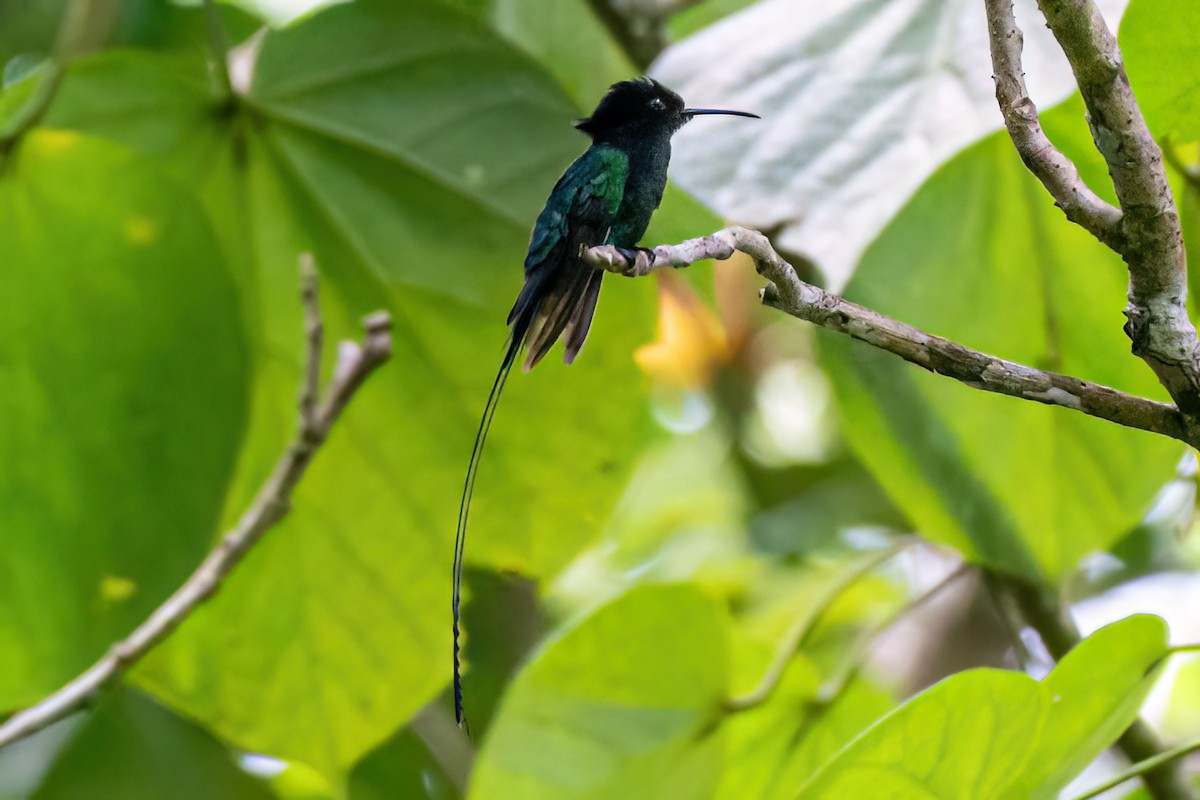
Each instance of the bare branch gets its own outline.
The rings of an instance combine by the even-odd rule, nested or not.
[[[1132,352],[1145,360],[1174,399],[1190,430],[1200,423],[1200,341],[1186,311],[1187,284],[1186,261],[1178,213],[1163,164],[1162,151],[1148,129],[1129,84],[1118,45],[1093,0],[1037,0],[1049,26],[1068,59],[1086,105],[1093,142],[1106,161],[1123,214],[1121,226],[1121,252],[1130,270],[1126,331],[1132,341]]]
[[[112,645],[107,654],[86,671],[35,706],[15,714],[0,726],[0,748],[26,737],[89,705],[108,686],[161,642],[217,590],[219,586],[262,536],[288,513],[291,495],[323,441],[355,392],[369,376],[391,356],[390,321],[386,314],[375,314],[363,321],[366,332],[361,345],[355,344],[345,351],[351,355],[339,368],[322,402],[307,414],[302,410],[298,432],[253,502],[232,531],[228,532],[186,581],[125,639]],[[320,336],[314,337],[309,329],[302,398],[307,398],[308,387],[316,384],[319,361]],[[304,279],[303,299],[308,320],[317,315],[315,277],[310,273]]]
[[[1080,225],[1102,242],[1120,252],[1120,228],[1122,212],[1095,194],[1084,182],[1073,162],[1053,146],[1041,127],[1036,106],[1029,97],[1022,69],[1023,34],[1014,18],[1012,0],[985,0],[997,99],[1008,131],[1016,149],[1027,167],[1043,184],[1070,221]]]
[[[1191,435],[1176,407],[1061,374],[1047,372],[988,355],[890,318],[800,280],[792,266],[777,253],[762,233],[739,227],[730,227],[709,236],[655,248],[652,253],[640,252],[636,264],[631,264],[611,246],[594,247],[584,252],[584,260],[599,268],[631,276],[644,275],[663,267],[685,267],[704,259],[726,260],[737,250],[752,256],[758,272],[772,282],[763,291],[764,303],[801,319],[847,335],[894,354],[925,369],[950,377],[970,387],[1070,409],[1122,425],[1164,435],[1196,446],[1200,440]]]

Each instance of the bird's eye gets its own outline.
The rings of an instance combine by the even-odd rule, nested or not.
[[[655,97],[650,100],[648,105],[652,109],[657,111],[661,111],[665,109],[665,104],[663,100],[659,97]]]

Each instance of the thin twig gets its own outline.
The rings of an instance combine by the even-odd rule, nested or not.
[[[0,725],[0,748],[24,738],[87,706],[108,686],[161,642],[218,589],[223,581],[263,535],[289,512],[292,493],[314,456],[357,389],[391,355],[390,321],[386,314],[375,314],[364,320],[365,334],[362,343],[342,347],[339,366],[324,398],[308,418],[302,414],[298,432],[251,505],[233,530],[226,534],[189,578],[127,637],[111,646],[107,654],[81,675],[33,707],[17,713]],[[315,340],[310,336],[306,338],[309,349],[303,386],[313,386],[320,360],[311,351]],[[314,287],[306,282],[303,298],[307,317],[316,313]]]
[[[1146,759],[1138,762],[1101,784],[1078,796],[1073,800],[1090,800],[1130,780],[1144,776],[1148,773],[1158,769],[1196,751],[1200,751],[1200,738],[1196,738]]]
[[[816,702],[825,705],[833,703],[849,686],[861,672],[867,662],[868,649],[875,640],[905,617],[917,611],[962,577],[971,573],[975,567],[964,562],[935,584],[879,622],[865,630],[850,648],[850,654],[844,661],[844,666],[839,669],[834,678],[822,685],[817,693]]]
[[[685,267],[704,259],[726,260],[737,250],[752,256],[758,272],[772,282],[763,291],[763,302],[791,315],[886,350],[922,368],[950,377],[970,387],[1074,410],[1118,424],[1167,436],[1196,446],[1200,445],[1200,432],[1187,428],[1176,407],[1061,374],[1043,371],[976,351],[942,337],[937,337],[832,294],[799,279],[793,267],[778,254],[763,233],[739,227],[730,227],[709,236],[657,247],[651,252],[638,251],[637,263],[631,264],[612,246],[591,247],[582,254],[585,261],[596,267],[635,277],[665,267]]]
[[[776,649],[771,662],[756,687],[747,694],[728,699],[723,704],[726,711],[733,713],[750,710],[767,701],[778,685],[797,651],[801,649],[815,630],[829,608],[843,596],[847,590],[912,543],[910,538],[898,541],[866,558],[842,575],[828,587],[816,603],[809,607],[807,613],[801,616],[785,634]]]
[[[1073,162],[1053,146],[1041,127],[1036,106],[1029,97],[1022,69],[1023,34],[1015,20],[1012,0],[985,0],[997,99],[1009,134],[1024,163],[1041,182],[1070,220],[1083,227],[1101,241],[1119,252],[1122,211],[1095,194],[1083,180]]]

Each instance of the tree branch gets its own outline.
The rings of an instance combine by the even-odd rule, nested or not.
[[[292,493],[333,426],[358,388],[391,354],[390,317],[385,313],[373,314],[364,320],[365,335],[361,344],[345,342],[340,349],[336,370],[321,402],[309,390],[319,384],[321,336],[316,299],[316,276],[309,259],[302,258],[302,296],[308,321],[306,343],[308,349],[301,392],[301,414],[297,434],[249,508],[232,531],[228,532],[186,581],[126,638],[114,644],[96,664],[35,706],[15,714],[0,726],[0,748],[26,737],[88,705],[108,686],[161,642],[218,589],[220,585],[262,536],[289,512]],[[315,335],[311,320],[318,319]],[[305,406],[311,398],[312,408]]]
[[[1086,185],[1073,162],[1053,146],[1041,127],[1036,106],[1029,97],[1022,69],[1023,33],[1015,22],[1012,0],[985,0],[997,100],[1010,136],[1023,162],[1042,183],[1069,220],[1081,226],[1114,250],[1121,252],[1121,230],[1122,212],[1098,196]]]
[[[685,267],[704,259],[728,259],[735,250],[745,252],[755,260],[757,271],[772,283],[763,290],[763,302],[791,315],[886,350],[922,368],[950,377],[970,387],[1079,411],[1118,424],[1167,436],[1200,447],[1200,435],[1187,427],[1176,407],[1061,374],[1047,372],[988,355],[890,318],[800,280],[793,268],[777,253],[762,233],[740,227],[732,227],[673,246],[663,244],[652,251],[640,251],[633,265],[611,246],[592,247],[582,253],[583,260],[596,267],[635,277],[663,267]]]
[[[1200,341],[1186,311],[1187,282],[1186,263],[1179,218],[1163,164],[1163,153],[1148,129],[1129,84],[1115,36],[1110,31],[1093,0],[1037,0],[1040,8],[1069,62],[1086,105],[1093,141],[1107,164],[1122,212],[1119,229],[1114,235],[1102,226],[1093,233],[1120,253],[1128,265],[1130,278],[1125,330],[1131,340],[1133,353],[1146,361],[1176,403],[1193,440],[1200,425]],[[1030,146],[1040,142],[1021,118],[1020,96],[1024,94],[1019,57],[1020,40],[1009,0],[986,0],[998,94],[1014,144],[1033,170],[1059,200],[1059,193],[1073,187],[1061,157],[1057,175],[1045,165],[1055,160],[1052,149],[1029,161]],[[1088,216],[1063,205],[1069,216]],[[1006,100],[1016,103],[1010,113]]]

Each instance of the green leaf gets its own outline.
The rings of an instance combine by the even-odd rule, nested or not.
[[[767,800],[786,800],[794,796],[796,786],[801,785],[855,737],[890,710],[894,705],[886,693],[861,681],[853,681],[840,696],[827,704],[818,702],[819,678],[811,661],[801,658],[792,665],[767,703],[749,711],[739,713],[724,722],[728,745],[726,763],[717,797],[724,800],[752,797]]]
[[[880,483],[923,534],[957,548],[970,559],[1012,573],[1056,579],[1071,570],[1083,555],[1112,545],[1144,515],[1157,491],[1170,479],[1181,450],[1170,440],[1090,418],[1073,411],[978,391],[905,363],[892,355],[842,336],[822,331],[820,342],[852,446]],[[1122,330],[1126,272],[1119,258],[1064,218],[1017,157],[1006,134],[999,133],[964,152],[935,174],[869,250],[846,293],[851,299],[927,331],[1010,360],[1102,383],[1136,394],[1164,397],[1150,370],[1131,354]],[[1063,126],[1061,111],[1044,115],[1052,136]],[[1077,157],[1085,165],[1097,155]]]
[[[1096,756],[1118,738],[1136,717],[1149,692],[1161,674],[1168,643],[1168,628],[1160,617],[1148,615],[1135,615],[1100,629],[1071,651],[1042,682],[1055,704],[1043,732],[1038,758],[1022,776],[1012,797],[1053,797],[1090,764]]]
[[[1120,27],[1120,44],[1130,81],[1147,122],[1157,136],[1177,136],[1186,141],[1200,141],[1200,6],[1189,0],[1132,0]]]
[[[885,718],[835,757],[795,796],[807,799],[883,796],[893,800],[928,800],[939,797],[970,797],[975,800],[1006,797],[1006,789],[1034,756],[1036,734],[1047,716],[1051,700],[1032,678],[1018,673],[981,669],[960,673],[918,696]]]
[[[697,33],[727,17],[739,12],[753,4],[754,0],[708,0],[707,2],[692,4],[672,16],[667,24],[672,40],[679,40]]]
[[[367,756],[354,767],[348,782],[348,800],[390,800],[394,798],[425,798],[429,800],[452,800],[461,796],[443,769],[433,758],[424,742],[409,728],[405,728]]]
[[[529,181],[531,176],[555,174],[582,149],[585,139],[565,125],[577,111],[548,76],[474,20],[425,0],[416,0],[401,7],[387,3],[332,7],[306,23],[266,36],[256,64],[252,96],[270,118],[288,123],[293,127],[380,156],[472,202],[478,215],[506,220],[523,229],[540,209],[547,190]]]
[[[634,77],[638,71],[608,34],[585,0],[442,0],[448,4],[467,7],[491,24],[500,34],[541,64],[571,98],[582,115],[590,112],[612,83]]]
[[[1040,683],[1023,674],[981,668],[954,675],[917,696],[869,729],[821,769],[798,793],[805,800],[856,797],[887,797],[893,800],[926,800],[937,797],[969,797],[973,800],[1051,800],[1131,723],[1157,675],[1156,667],[1167,652],[1166,625],[1157,617],[1136,615],[1105,627],[1081,643]]]
[[[776,245],[813,261],[838,289],[850,276],[869,246],[928,178],[957,153],[1003,125],[991,88],[985,17],[974,2],[927,0],[909,7],[890,0],[857,0],[847,3],[810,3],[801,15],[787,2],[754,2],[667,48],[653,66],[654,75],[682,94],[689,104],[748,110],[761,115],[761,120],[696,121],[675,136],[673,167],[682,184],[725,216],[770,231]],[[1025,24],[1023,59],[1040,103],[1057,102],[1075,91],[1075,80],[1058,44],[1044,25]],[[690,14],[732,12],[737,0],[706,0]],[[1035,0],[1014,0],[1017,18],[1024,22],[1041,17]],[[1096,0],[1105,18],[1116,22],[1127,0]]]
[[[175,800],[266,800],[274,796],[264,784],[238,768],[230,751],[200,727],[177,717],[136,691],[120,690],[108,697],[67,747],[31,800],[93,800],[97,798],[171,798]]]
[[[529,226],[562,169],[587,143],[570,125],[579,112],[550,75],[477,20],[434,3],[415,0],[400,7],[367,4],[341,5],[263,39],[252,93],[232,111],[212,96],[186,62],[136,53],[104,53],[74,66],[54,110],[55,123],[99,132],[139,148],[202,194],[236,270],[254,340],[256,382],[250,432],[225,509],[227,521],[239,515],[293,433],[303,327],[296,295],[296,255],[312,249],[320,268],[328,340],[359,337],[359,316],[382,307],[395,317],[395,356],[355,400],[298,491],[294,513],[267,538],[213,602],[178,632],[135,676],[137,683],[244,748],[304,762],[335,778],[442,690],[449,679],[449,580],[455,513],[474,432],[505,343],[504,317],[519,288]],[[653,336],[653,284],[609,280],[585,353],[570,369],[552,362],[510,380],[479,475],[467,560],[543,578],[554,574],[596,535],[651,428],[633,350]],[[94,101],[122,90],[111,108]]]
[[[140,153],[159,157],[177,176],[189,181],[204,173],[221,143],[222,128],[213,116],[220,100],[210,87],[203,52],[157,54],[134,50],[114,50],[73,61],[47,115],[46,126],[77,129],[120,142]]]
[[[27,71],[20,69],[12,70],[16,75],[10,79],[7,67],[0,93],[0,137],[10,137],[28,117],[33,103],[38,101],[40,95],[49,90],[47,79],[51,69],[43,62],[31,65]]]
[[[5,530],[0,560],[0,708],[13,708],[33,701],[74,675],[144,618],[195,567],[213,536],[243,431],[247,384],[247,351],[237,300],[218,245],[197,202],[122,148],[74,133],[42,130],[25,138],[0,171],[0,238],[6,254],[0,265],[5,290],[0,305],[0,515]]]
[[[669,797],[680,799],[710,797],[721,766],[722,737],[709,729],[726,686],[725,634],[722,616],[712,601],[683,585],[636,588],[548,642],[512,683],[476,762],[470,797],[556,798]]]

